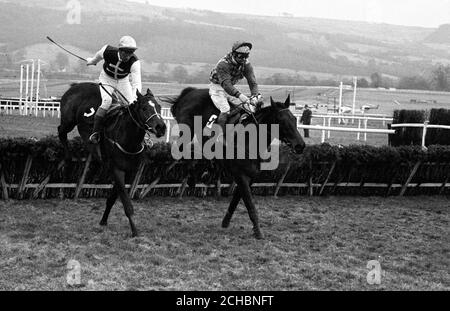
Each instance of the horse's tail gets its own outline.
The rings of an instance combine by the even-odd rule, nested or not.
[[[184,89],[183,89],[179,96],[175,99],[170,101],[172,103],[171,112],[174,117],[176,117],[176,115],[177,109],[182,98],[192,91],[196,89],[197,88],[192,87],[188,87]]]

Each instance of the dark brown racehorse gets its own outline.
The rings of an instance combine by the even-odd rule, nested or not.
[[[107,225],[107,221],[110,211],[118,196],[120,197],[134,237],[138,234],[133,218],[134,210],[129,196],[125,188],[125,182],[133,179],[142,160],[144,147],[143,142],[145,134],[148,130],[159,138],[165,134],[166,126],[160,114],[161,108],[148,88],[145,96],[137,92],[137,100],[132,104],[115,109],[107,118],[105,129],[100,142],[101,153],[106,159],[110,166],[110,171],[114,181],[114,186],[106,202],[106,207],[100,225]],[[88,139],[92,132],[94,115],[101,102],[99,85],[94,83],[80,83],[72,85],[61,98],[61,123],[58,127],[59,138],[64,147],[66,159],[70,159],[71,155],[68,145],[67,134],[77,126],[79,134],[92,153],[95,149],[95,145],[91,144]]]
[[[230,171],[237,186],[234,192],[226,214],[222,222],[222,227],[225,228],[229,226],[232,216],[240,200],[243,199],[245,205],[253,225],[253,231],[256,238],[261,239],[263,238],[260,228],[257,210],[253,202],[251,191],[251,187],[252,181],[260,171],[261,158],[255,159],[248,158],[244,159],[227,159],[222,161],[223,166]],[[272,123],[279,126],[279,139],[284,142],[289,146],[297,153],[301,153],[305,147],[305,144],[297,129],[297,121],[289,109],[290,101],[289,95],[284,103],[275,102],[270,97],[270,106],[257,110],[253,117],[247,117],[243,123],[245,125],[252,123],[260,125],[267,125],[266,129],[270,131]],[[192,137],[193,136],[194,116],[202,116],[202,129],[210,119],[211,115],[218,115],[219,111],[212,102],[207,89],[185,88],[173,103],[172,109],[172,113],[179,124],[186,124],[191,130]],[[249,155],[249,143],[247,139],[245,146],[232,146],[235,148],[245,148],[245,154]],[[267,139],[266,146],[270,145],[272,141],[271,133],[267,133]],[[258,139],[261,137],[259,132],[265,128],[257,126],[258,132]],[[263,142],[258,141],[258,145]]]

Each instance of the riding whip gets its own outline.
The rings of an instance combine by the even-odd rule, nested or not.
[[[56,42],[48,36],[46,36],[47,39],[54,44],[68,53],[86,62],[87,62],[87,59],[86,59],[75,54],[65,48]]]

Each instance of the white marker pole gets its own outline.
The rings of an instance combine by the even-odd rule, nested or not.
[[[352,113],[353,117],[355,114],[356,97],[357,81],[357,77],[353,77],[354,90],[353,94],[353,98]],[[354,119],[352,119],[352,124],[354,123]]]
[[[30,60],[32,61],[31,70],[31,80],[30,97],[30,103],[31,111],[32,113],[33,101],[33,97],[34,79],[35,69],[34,60]]]
[[[19,109],[19,114],[22,115],[23,113],[23,84],[24,66],[22,65],[20,65],[20,88]]]
[[[342,103],[343,84],[343,82],[340,82],[339,95],[338,113],[340,115],[341,115]],[[339,124],[341,123],[341,119],[339,118],[338,122]]]
[[[28,89],[29,85],[29,64],[27,64],[26,67],[26,76],[25,93],[25,115],[29,114],[28,113],[28,107],[29,93]]]
[[[36,93],[36,107],[38,107],[39,99],[39,95],[40,79],[40,70],[41,72],[40,63],[40,59],[38,59],[37,62],[37,76]]]

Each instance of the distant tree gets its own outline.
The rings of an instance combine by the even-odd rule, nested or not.
[[[174,80],[180,83],[184,83],[186,82],[188,77],[189,77],[189,73],[188,72],[184,66],[178,65],[180,66],[176,66],[172,71],[171,75]]]
[[[58,70],[62,70],[66,68],[69,64],[69,60],[67,55],[61,52],[59,52],[56,56],[56,63]]]
[[[357,87],[363,88],[367,88],[369,87],[369,83],[365,78],[361,78],[357,80]]]
[[[157,67],[158,71],[162,74],[164,74],[168,71],[169,67],[165,62],[160,62],[162,63],[159,63]]]
[[[411,77],[404,77],[400,78],[399,82],[397,87],[400,89],[408,89],[425,90],[429,90],[430,88],[429,82],[424,78],[419,76],[413,76]]]
[[[376,72],[372,74],[371,73],[370,80],[371,78],[371,82],[370,86],[376,88],[381,87],[382,83],[382,75],[380,73]]]
[[[438,91],[450,91],[450,65],[445,66],[441,64],[438,64],[436,68],[432,71],[432,82],[433,89],[437,90]]]

